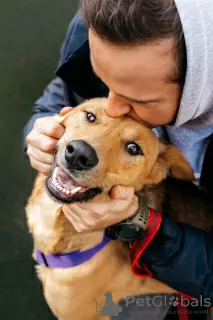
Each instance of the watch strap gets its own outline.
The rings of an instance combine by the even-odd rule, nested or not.
[[[128,219],[130,222],[134,224],[139,226],[144,232],[148,226],[150,214],[150,209],[149,209],[147,204],[143,199],[139,199],[139,209],[138,209],[136,214],[133,217],[133,218]]]

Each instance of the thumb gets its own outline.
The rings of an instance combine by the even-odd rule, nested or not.
[[[118,185],[116,186],[115,186],[111,189],[110,194],[111,198],[115,200],[125,200],[127,201],[132,200],[132,199],[134,195],[134,188],[132,187],[126,187]]]
[[[60,112],[60,116],[63,116],[69,112],[74,108],[71,107],[66,107],[62,108]]]

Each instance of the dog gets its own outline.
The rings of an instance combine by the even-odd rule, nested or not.
[[[158,210],[167,207],[166,215],[176,221],[187,223],[203,230],[209,232],[213,225],[211,201],[203,191],[199,190],[192,182],[194,178],[193,172],[189,164],[177,148],[161,141],[157,138],[153,131],[127,116],[112,118],[108,116],[104,109],[105,98],[97,98],[84,102],[64,116],[55,116],[59,122],[65,126],[65,133],[59,141],[55,151],[55,159],[50,177],[38,173],[33,190],[26,207],[27,222],[34,241],[34,248],[45,255],[67,254],[78,251],[88,250],[101,242],[104,235],[104,229],[91,232],[77,232],[63,214],[63,206],[76,202],[109,203],[109,192],[114,185],[133,186],[136,193],[144,197],[151,208]],[[36,266],[38,277],[42,283],[45,298],[54,315],[61,320],[92,320],[96,319],[97,315],[93,299],[97,296],[106,292],[112,293],[113,300],[116,304],[127,296],[134,296],[143,294],[176,293],[176,290],[153,278],[145,279],[138,277],[132,273],[128,246],[119,240],[112,240],[90,259],[78,265],[68,268],[49,267],[42,265]],[[108,318],[99,316],[101,320]]]

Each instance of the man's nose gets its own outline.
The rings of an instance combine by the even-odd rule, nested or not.
[[[118,117],[127,114],[131,111],[131,106],[122,98],[118,96],[114,93],[111,91],[110,90],[107,102],[105,106],[105,110],[109,116],[114,117]]]

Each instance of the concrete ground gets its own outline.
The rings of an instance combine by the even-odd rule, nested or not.
[[[0,125],[0,210],[0,318],[6,320],[49,320],[53,318],[44,301],[40,284],[35,275],[33,262],[31,257],[32,241],[26,226],[24,207],[31,190],[35,172],[31,169],[28,161],[24,156],[22,142],[22,130],[30,116],[32,106],[35,99],[41,94],[44,87],[53,76],[58,60],[60,47],[70,20],[75,12],[78,0],[8,0],[1,2],[0,19],[0,102],[1,106]]]

